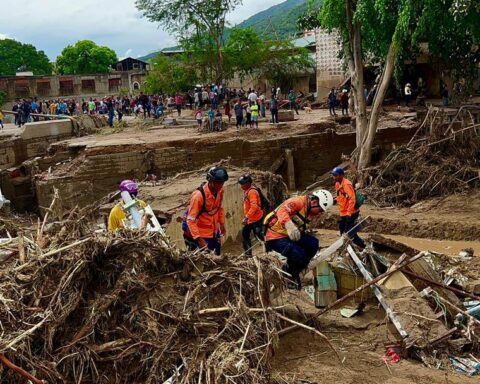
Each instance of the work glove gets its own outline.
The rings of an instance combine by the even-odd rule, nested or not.
[[[300,231],[294,223],[290,220],[285,225],[285,227],[287,231],[288,236],[291,240],[296,242],[300,240],[301,236],[301,232]]]
[[[220,224],[219,227],[220,233],[220,237],[225,237],[226,235],[226,231],[225,226],[224,224]]]

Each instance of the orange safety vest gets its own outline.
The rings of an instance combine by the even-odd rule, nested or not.
[[[244,215],[247,219],[247,224],[251,224],[261,220],[263,216],[263,212],[261,204],[260,192],[256,186],[252,186],[251,188],[244,192]]]
[[[302,196],[298,197],[292,197],[284,202],[273,212],[266,216],[264,223],[268,227],[265,237],[265,241],[273,240],[287,237],[288,235],[285,225],[288,221],[292,220],[302,232],[305,230],[308,223],[307,214],[307,196]]]
[[[343,178],[342,183],[336,182],[335,186],[337,194],[336,200],[339,207],[340,212],[340,216],[350,216],[354,214],[360,210],[355,208],[356,200],[355,191],[353,186],[351,182],[347,179]]]
[[[224,224],[224,210],[222,206],[224,190],[223,188],[214,196],[208,187],[208,183],[206,183],[202,186],[205,197],[205,202],[201,193],[198,189],[192,193],[188,209],[187,222],[188,228],[193,239],[204,238],[214,238],[216,232],[219,228],[219,225]]]

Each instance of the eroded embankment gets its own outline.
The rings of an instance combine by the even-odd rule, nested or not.
[[[322,174],[337,164],[342,155],[350,153],[355,145],[355,133],[339,134],[332,131],[327,132],[283,137],[267,138],[259,140],[236,138],[217,141],[196,138],[146,143],[139,143],[124,141],[117,143],[112,142],[105,146],[98,145],[81,147],[64,143],[51,147],[56,151],[52,156],[39,159],[37,163],[39,170],[52,170],[38,175],[35,182],[39,206],[48,206],[54,187],[60,191],[62,201],[67,209],[76,205],[83,206],[94,201],[117,187],[120,180],[128,178],[144,179],[147,173],[153,173],[160,179],[170,177],[180,172],[188,171],[229,158],[232,165],[270,171],[282,175],[289,185],[290,189],[301,188],[314,182],[317,176]],[[410,129],[395,128],[378,131],[376,145],[385,151],[389,151],[392,145],[407,141],[414,132]],[[83,155],[82,161],[72,167],[72,161]]]

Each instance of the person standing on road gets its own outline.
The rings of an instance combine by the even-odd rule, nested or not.
[[[262,93],[261,93],[258,98],[259,102],[260,112],[261,115],[264,119],[266,117],[265,100],[265,95]]]
[[[216,113],[212,106],[206,115],[208,115],[209,123],[209,129],[207,129],[211,132],[213,132],[214,128],[215,117]]]
[[[290,274],[297,289],[301,289],[300,274],[308,265],[319,249],[319,240],[314,236],[306,233],[307,226],[311,219],[325,212],[332,206],[334,201],[331,192],[324,190],[317,190],[311,194],[289,198],[273,211],[265,217],[264,224],[267,228],[265,238],[267,251],[275,251],[287,258],[287,264],[284,271]]]
[[[246,125],[250,127],[251,129],[252,125],[252,121],[251,117],[252,115],[251,111],[252,113],[251,107],[249,102],[246,107]]]
[[[259,108],[259,105],[255,102],[251,105],[250,110],[251,108],[251,126],[254,125],[258,129]]]
[[[197,109],[195,112],[195,118],[198,124],[198,127],[199,131],[202,131],[203,117],[203,109],[199,107],[197,107]]]
[[[331,116],[337,116],[335,109],[337,101],[336,93],[334,88],[333,87],[328,95],[327,100],[329,108],[329,112]]]
[[[236,127],[238,131],[242,125],[243,119],[243,108],[240,97],[237,101],[237,102],[234,107],[235,114],[236,118]]]
[[[340,97],[340,102],[342,110],[342,116],[348,116],[349,112],[348,113],[349,103],[349,98],[347,89],[343,89],[342,93]]]
[[[275,96],[272,94],[270,101],[270,109],[272,117],[272,122],[273,124],[277,124],[279,123],[278,110],[278,102]]]
[[[175,101],[176,109],[179,117],[180,115],[181,117],[181,111],[183,102],[183,98],[178,92],[175,97]]]
[[[254,90],[253,90],[249,93],[248,98],[248,100],[250,104],[252,104],[256,102],[257,101],[257,97],[258,97]]]
[[[228,117],[228,123],[230,126],[231,120],[231,109],[230,102],[228,99],[224,104],[224,112],[227,117]]]
[[[290,106],[290,110],[294,110],[298,116],[298,114],[299,114],[296,101],[296,95],[294,90],[293,89],[289,91],[288,98]]]
[[[106,106],[108,115],[108,125],[111,127],[113,127],[114,114],[114,103],[111,97],[109,97],[106,102]]]
[[[4,116],[2,111],[0,109],[0,125],[2,130],[4,127],[3,122]]]
[[[358,205],[357,207],[356,194],[354,188],[351,182],[344,177],[344,169],[336,166],[331,173],[335,182],[335,187],[337,195],[335,200],[339,207],[340,215],[339,226],[340,234],[348,233],[348,236],[352,239],[353,243],[362,249],[365,249],[365,243],[358,235],[359,227],[355,228],[360,212]]]
[[[238,180],[239,183],[244,193],[243,207],[244,209],[244,218],[242,222],[243,226],[242,233],[244,252],[246,256],[252,256],[252,250],[251,233],[253,232],[254,236],[261,241],[263,241],[263,209],[260,191],[253,183],[253,178],[249,175],[242,175]]]

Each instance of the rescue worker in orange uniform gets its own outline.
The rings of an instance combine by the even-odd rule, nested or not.
[[[266,216],[264,222],[268,229],[267,229],[265,238],[267,251],[275,251],[287,258],[287,264],[284,270],[292,276],[293,281],[297,284],[297,288],[300,289],[300,272],[306,268],[319,249],[319,240],[312,235],[305,233],[310,219],[321,214],[329,209],[333,204],[333,196],[329,191],[323,190],[318,190],[309,195],[289,198],[284,202],[271,213]]]
[[[351,182],[344,177],[344,169],[336,166],[331,173],[334,179],[336,192],[337,195],[335,200],[339,207],[340,214],[339,225],[340,235],[348,232],[348,236],[352,239],[353,243],[362,249],[365,248],[365,243],[358,235],[358,227],[354,228],[360,213],[359,208],[356,208],[356,195],[355,190]]]
[[[249,175],[243,175],[237,180],[244,192],[244,204],[243,202],[244,214],[242,234],[244,251],[246,256],[252,256],[252,251],[251,232],[261,241],[263,241],[263,212],[262,201],[259,189],[253,183],[252,177]]]
[[[191,250],[198,248],[207,248],[219,256],[221,252],[221,243],[220,238],[226,235],[225,224],[225,218],[223,206],[224,184],[228,179],[228,174],[224,167],[213,167],[208,170],[206,178],[208,182],[201,185],[197,190],[192,193],[187,211],[185,212],[183,229],[184,231],[184,237],[187,247]]]

